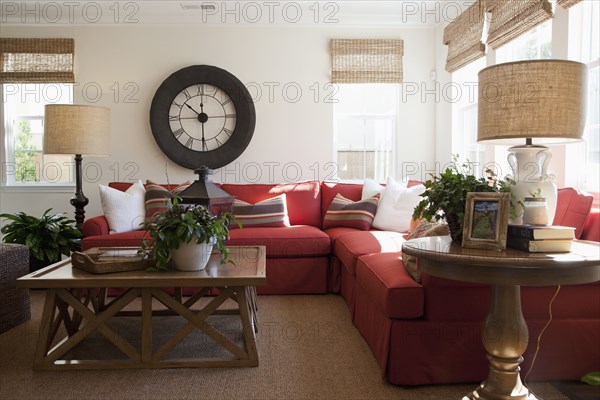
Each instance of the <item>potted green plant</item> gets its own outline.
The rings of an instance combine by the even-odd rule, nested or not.
[[[156,264],[151,270],[158,271],[164,271],[168,270],[172,260],[175,268],[186,271],[204,269],[215,244],[222,254],[223,263],[228,261],[228,250],[225,244],[228,236],[230,220],[234,215],[228,212],[217,215],[211,215],[206,207],[197,205],[182,206],[177,197],[167,202],[167,209],[157,215],[150,221],[145,223],[144,227],[152,240],[143,240],[142,251],[155,260]]]
[[[456,241],[462,240],[464,214],[467,192],[510,192],[510,182],[498,180],[492,170],[486,170],[488,178],[478,178],[471,173],[471,165],[467,162],[459,164],[458,157],[454,156],[453,161],[444,171],[437,176],[432,174],[432,178],[424,183],[425,191],[421,194],[423,198],[414,210],[413,219],[423,218],[428,221],[445,219],[448,224],[452,239]]]
[[[13,214],[3,213],[0,217],[4,218],[10,222],[3,226],[0,231],[4,236],[2,240],[6,243],[14,243],[26,245],[30,251],[30,272],[34,271],[55,262],[60,261],[61,255],[70,256],[71,252],[79,248],[78,240],[81,236],[81,232],[74,227],[75,221],[67,218],[62,214],[50,214],[51,209],[47,209],[40,218],[20,212]]]

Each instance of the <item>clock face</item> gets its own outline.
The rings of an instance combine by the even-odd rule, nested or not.
[[[218,87],[208,84],[195,84],[184,89],[174,98],[169,111],[169,120],[172,133],[180,143],[189,149],[202,152],[211,151],[223,146],[230,138],[236,127],[237,116],[235,107],[229,95]]]
[[[170,159],[183,166],[192,169],[197,169],[203,166],[211,168],[219,168],[232,162],[246,149],[253,135],[255,124],[255,111],[252,99],[244,85],[230,73],[216,67],[204,65],[197,65],[184,68],[172,74],[159,87],[153,99],[150,111],[150,122],[154,138],[161,149]]]

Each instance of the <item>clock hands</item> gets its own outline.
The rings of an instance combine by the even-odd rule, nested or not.
[[[185,103],[185,106],[189,108],[191,110],[198,115],[199,115],[201,114],[197,112],[194,108],[189,105],[190,104]]]
[[[204,128],[204,123],[207,121],[208,117],[204,112],[203,108],[204,106],[203,101],[201,101],[200,104],[201,110],[201,114],[198,115],[198,119],[201,123],[202,133],[202,146],[203,150],[206,150],[206,144]]]
[[[198,112],[191,106],[186,102],[185,105],[188,108],[192,111],[198,116],[196,117],[182,117],[178,119],[197,119],[203,124],[207,121],[209,117],[208,116],[203,110],[204,105],[201,101],[200,106],[201,110],[200,113]]]

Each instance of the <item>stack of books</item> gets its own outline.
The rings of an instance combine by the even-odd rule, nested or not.
[[[508,224],[507,246],[516,249],[529,252],[570,252],[573,239],[575,238],[575,228],[563,226],[555,226],[533,225],[526,224],[518,225],[514,225]]]

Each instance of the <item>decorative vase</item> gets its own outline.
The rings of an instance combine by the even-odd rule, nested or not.
[[[197,243],[196,237],[188,243],[181,243],[178,249],[172,249],[171,252],[172,260],[175,268],[181,271],[197,271],[205,269],[211,255],[215,241],[211,240],[208,244],[207,242]]]
[[[458,218],[456,214],[452,213],[445,213],[445,217],[450,233],[452,240],[455,241],[462,242],[462,228]]]
[[[514,206],[515,216],[508,223],[519,224],[523,223],[524,199],[527,197],[542,197],[546,199],[548,223],[552,224],[556,210],[557,189],[554,183],[554,175],[548,173],[547,169],[551,158],[551,154],[548,148],[544,146],[526,145],[522,146],[514,146],[509,149],[508,161],[514,175],[508,175],[507,178],[514,180],[515,184],[511,186],[511,202]]]

